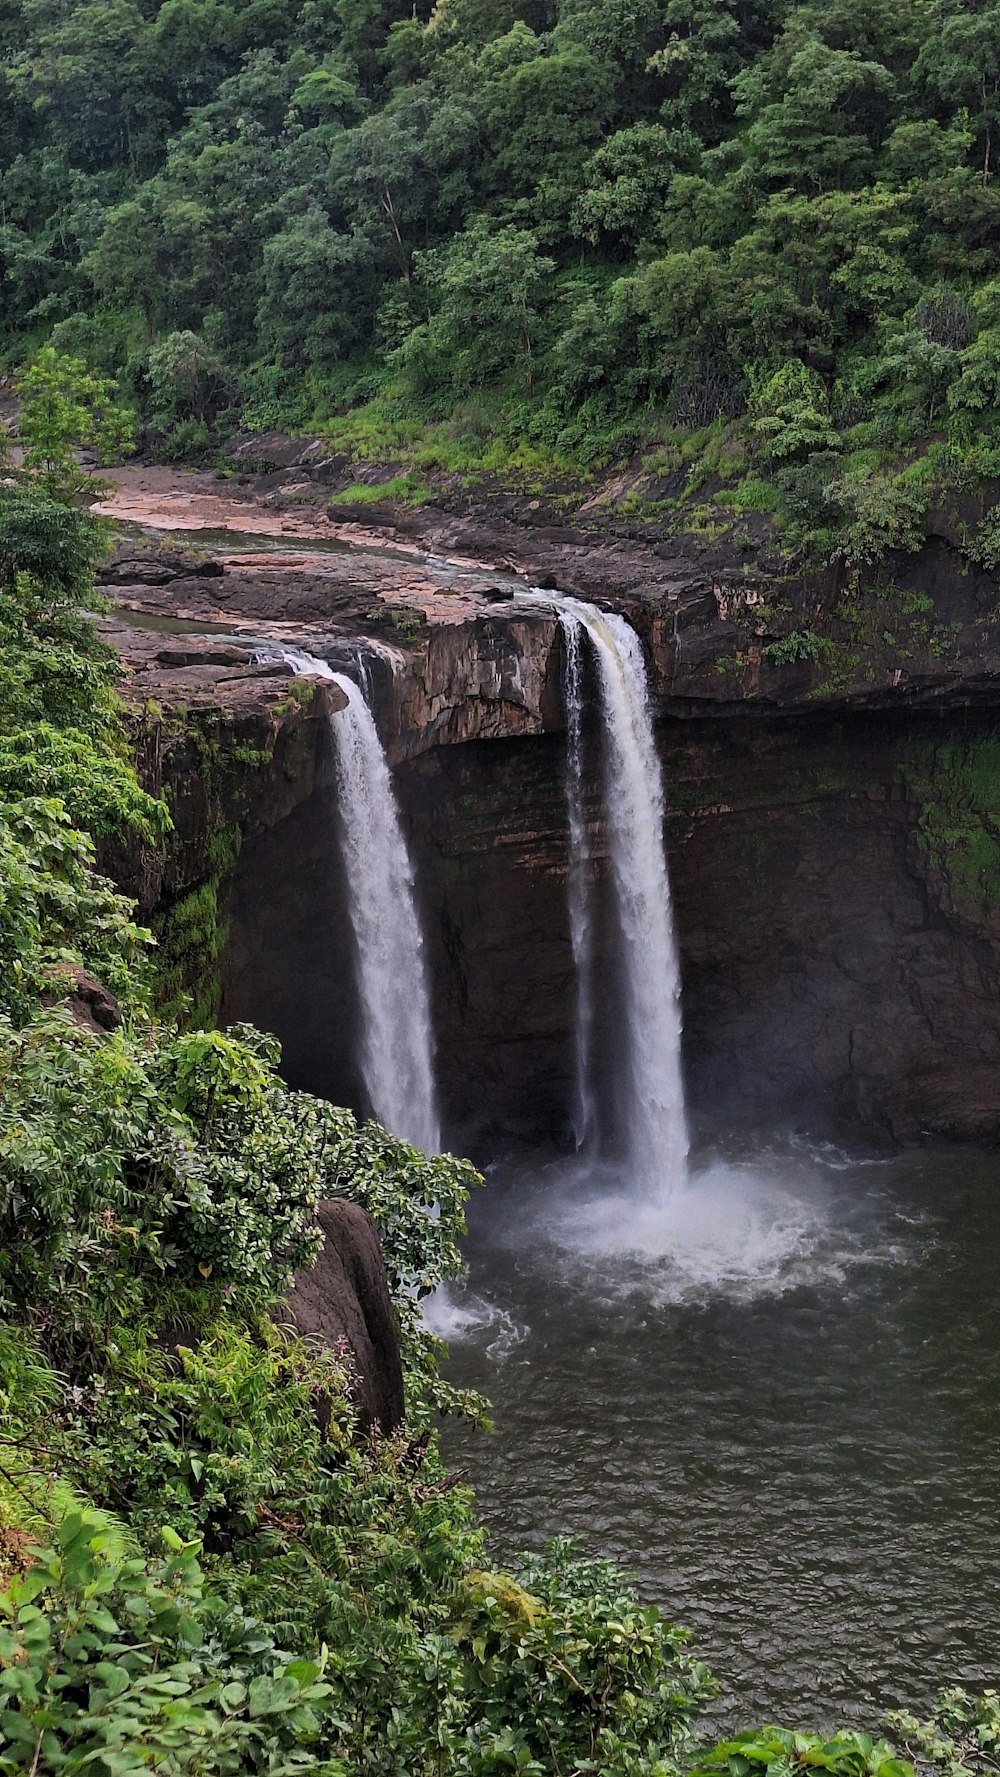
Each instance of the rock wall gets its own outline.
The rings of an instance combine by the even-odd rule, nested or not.
[[[442,1096],[450,1140],[483,1156],[508,1135],[564,1134],[572,1094],[574,982],[567,920],[560,635],[551,612],[512,603],[501,573],[333,552],[294,557],[226,557],[218,575],[187,559],[121,555],[109,582],[140,628],[118,643],[130,667],[140,760],[148,783],[168,788],[178,830],[166,855],[111,862],[156,921],[176,996],[197,985],[196,1015],[252,1019],[279,1034],[292,1082],[363,1109],[352,952],[341,873],[328,725],[336,689],[253,664],[253,636],[272,634],[343,665],[364,651],[373,705],[392,763],[414,855],[432,974]],[[793,1122],[814,1130],[853,1127],[906,1140],[927,1131],[993,1139],[1000,1129],[1000,628],[991,581],[959,573],[949,544],[932,539],[921,556],[901,565],[893,634],[876,636],[889,594],[858,594],[823,660],[781,661],[769,640],[774,614],[752,583],[613,543],[559,543],[560,581],[592,595],[604,578],[643,638],[651,667],[668,789],[668,844],[685,985],[685,1055],[695,1115]],[[620,1037],[607,930],[599,989],[606,1069],[613,1074]],[[241,625],[240,637],[164,638],[141,625]],[[598,880],[604,875],[597,803],[591,810]]]
[[[329,790],[332,779],[328,729],[330,716],[347,700],[334,683],[296,681],[287,666],[254,665],[248,651],[202,637],[180,638],[105,622],[101,629],[129,663],[125,703],[141,779],[149,790],[167,800],[173,830],[159,846],[101,847],[100,866],[136,898],[141,919],[151,926],[158,943],[154,958],[158,1001],[163,1011],[185,1017],[191,1024],[212,1023],[220,1016],[224,983],[238,963],[229,942],[228,904],[243,845],[255,846],[273,828],[283,829],[305,800]]]
[[[667,749],[674,805],[670,829],[685,984],[686,1038],[695,1107],[709,1115],[720,1104],[764,1123],[779,1115],[811,1130],[859,1127],[905,1140],[930,1132],[989,1138],[1000,1128],[1000,855],[990,825],[1000,802],[1000,754],[993,716],[890,717],[853,715],[829,722],[747,725],[726,737],[684,735]]]
[[[851,1130],[904,1140],[929,1132],[990,1139],[1000,1128],[1000,729],[990,712],[899,717],[882,713],[835,718],[665,722],[660,729],[669,800],[668,849],[684,980],[685,1056],[695,1119],[793,1124],[817,1134]],[[396,783],[415,860],[433,984],[441,1091],[449,1139],[483,1157],[505,1138],[567,1135],[572,1093],[575,987],[566,908],[567,841],[560,734],[430,749],[396,769]],[[281,1035],[291,1080],[364,1109],[354,1055],[356,1010],[333,795],[325,788],[244,848],[236,867],[224,964],[223,1016],[255,1018]],[[607,934],[597,963],[607,1068],[613,1071],[618,1028]],[[599,882],[608,863],[597,844]],[[599,809],[589,817],[599,842]]]

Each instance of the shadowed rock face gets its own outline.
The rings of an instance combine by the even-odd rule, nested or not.
[[[859,1127],[904,1140],[928,1131],[983,1137],[1000,1129],[1000,850],[966,801],[967,843],[945,830],[942,811],[964,778],[1000,767],[1000,748],[992,719],[965,723],[959,738],[948,722],[901,723],[875,716],[827,724],[667,724],[660,730],[669,805],[667,841],[684,987],[685,1060],[693,1111],[706,1120],[789,1121],[816,1132]],[[427,909],[444,1105],[458,1127],[480,1137],[511,1129],[535,1133],[565,1130],[572,1099],[574,981],[566,910],[567,855],[561,744],[554,740],[431,754],[397,774],[412,826]],[[599,930],[598,1016],[605,1076],[612,1083],[621,1042],[610,933]],[[606,884],[607,859],[598,846],[595,869]],[[970,867],[963,843],[978,853]]]
[[[666,723],[660,730],[668,797],[667,843],[683,974],[685,1059],[693,1112],[707,1120],[793,1123],[816,1133],[863,1129],[903,1140],[931,1131],[990,1139],[1000,1128],[1000,842],[990,838],[991,814],[963,784],[1000,799],[1000,736],[991,716],[901,721],[877,714],[826,722]],[[485,1157],[504,1136],[567,1137],[572,1095],[575,988],[566,903],[567,840],[561,735],[434,749],[397,769],[396,785],[414,856],[427,945],[446,1139]],[[353,976],[337,844],[334,798],[317,793],[240,857],[233,886],[225,1017],[254,1017],[281,1037],[292,1082],[366,1110],[353,1059]],[[613,935],[599,924],[598,999],[605,1076],[612,1081],[622,1041],[613,990]],[[596,798],[592,812],[598,892],[608,877]]]
[[[253,1021],[276,1033],[282,1041],[282,1073],[296,1087],[367,1112],[358,1058],[359,1020],[352,937],[340,844],[336,793],[331,786],[315,790],[281,822],[245,844],[234,873],[227,904],[228,939],[225,947],[220,1015],[223,1023]]]
[[[104,985],[83,968],[71,967],[58,972],[59,999],[54,992],[46,997],[46,1003],[61,1003],[65,1005],[74,1021],[79,1027],[100,1035],[119,1028],[123,1022],[123,1014],[117,1000]]]
[[[365,1436],[377,1428],[385,1436],[394,1431],[404,1418],[403,1383],[398,1338],[379,1241],[369,1217],[362,1209],[339,1198],[320,1203],[317,1214],[325,1241],[313,1265],[297,1273],[286,1306],[287,1316],[300,1334],[333,1351],[346,1350],[353,1374],[352,1393],[357,1412],[357,1431]],[[329,1404],[321,1412],[328,1420]]]

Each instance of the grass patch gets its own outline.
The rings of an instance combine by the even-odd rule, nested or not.
[[[329,501],[330,507],[353,505],[373,506],[386,502],[419,506],[427,503],[434,498],[434,488],[411,474],[394,476],[387,481],[378,483],[354,483],[332,495]]]
[[[780,504],[780,496],[773,484],[755,475],[747,475],[736,486],[721,490],[716,496],[716,504],[742,515],[753,513],[771,513],[777,510]]]

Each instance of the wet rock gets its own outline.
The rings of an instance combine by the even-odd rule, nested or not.
[[[180,579],[221,578],[225,571],[223,563],[214,556],[202,556],[160,546],[136,551],[132,545],[120,545],[109,560],[99,565],[96,575],[99,584],[109,587],[136,585],[148,587],[166,586]]]
[[[248,466],[256,473],[298,469],[322,451],[321,441],[291,436],[275,431],[263,433],[237,435],[230,444],[229,454],[235,463]]]
[[[286,1305],[288,1316],[299,1333],[333,1351],[347,1350],[353,1374],[352,1393],[358,1416],[358,1431],[365,1436],[376,1429],[386,1436],[398,1427],[404,1415],[403,1384],[398,1337],[381,1251],[371,1220],[362,1209],[339,1198],[322,1202],[317,1212],[325,1243],[312,1266],[297,1273]]]
[[[249,660],[248,650],[235,647],[177,645],[158,649],[155,656],[157,665],[171,667],[246,666]]]

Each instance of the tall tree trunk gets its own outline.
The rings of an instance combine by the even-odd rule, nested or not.
[[[411,284],[408,254],[399,229],[394,210],[391,192],[386,186],[383,191],[380,202],[389,222],[396,241],[401,272],[406,284]]]

